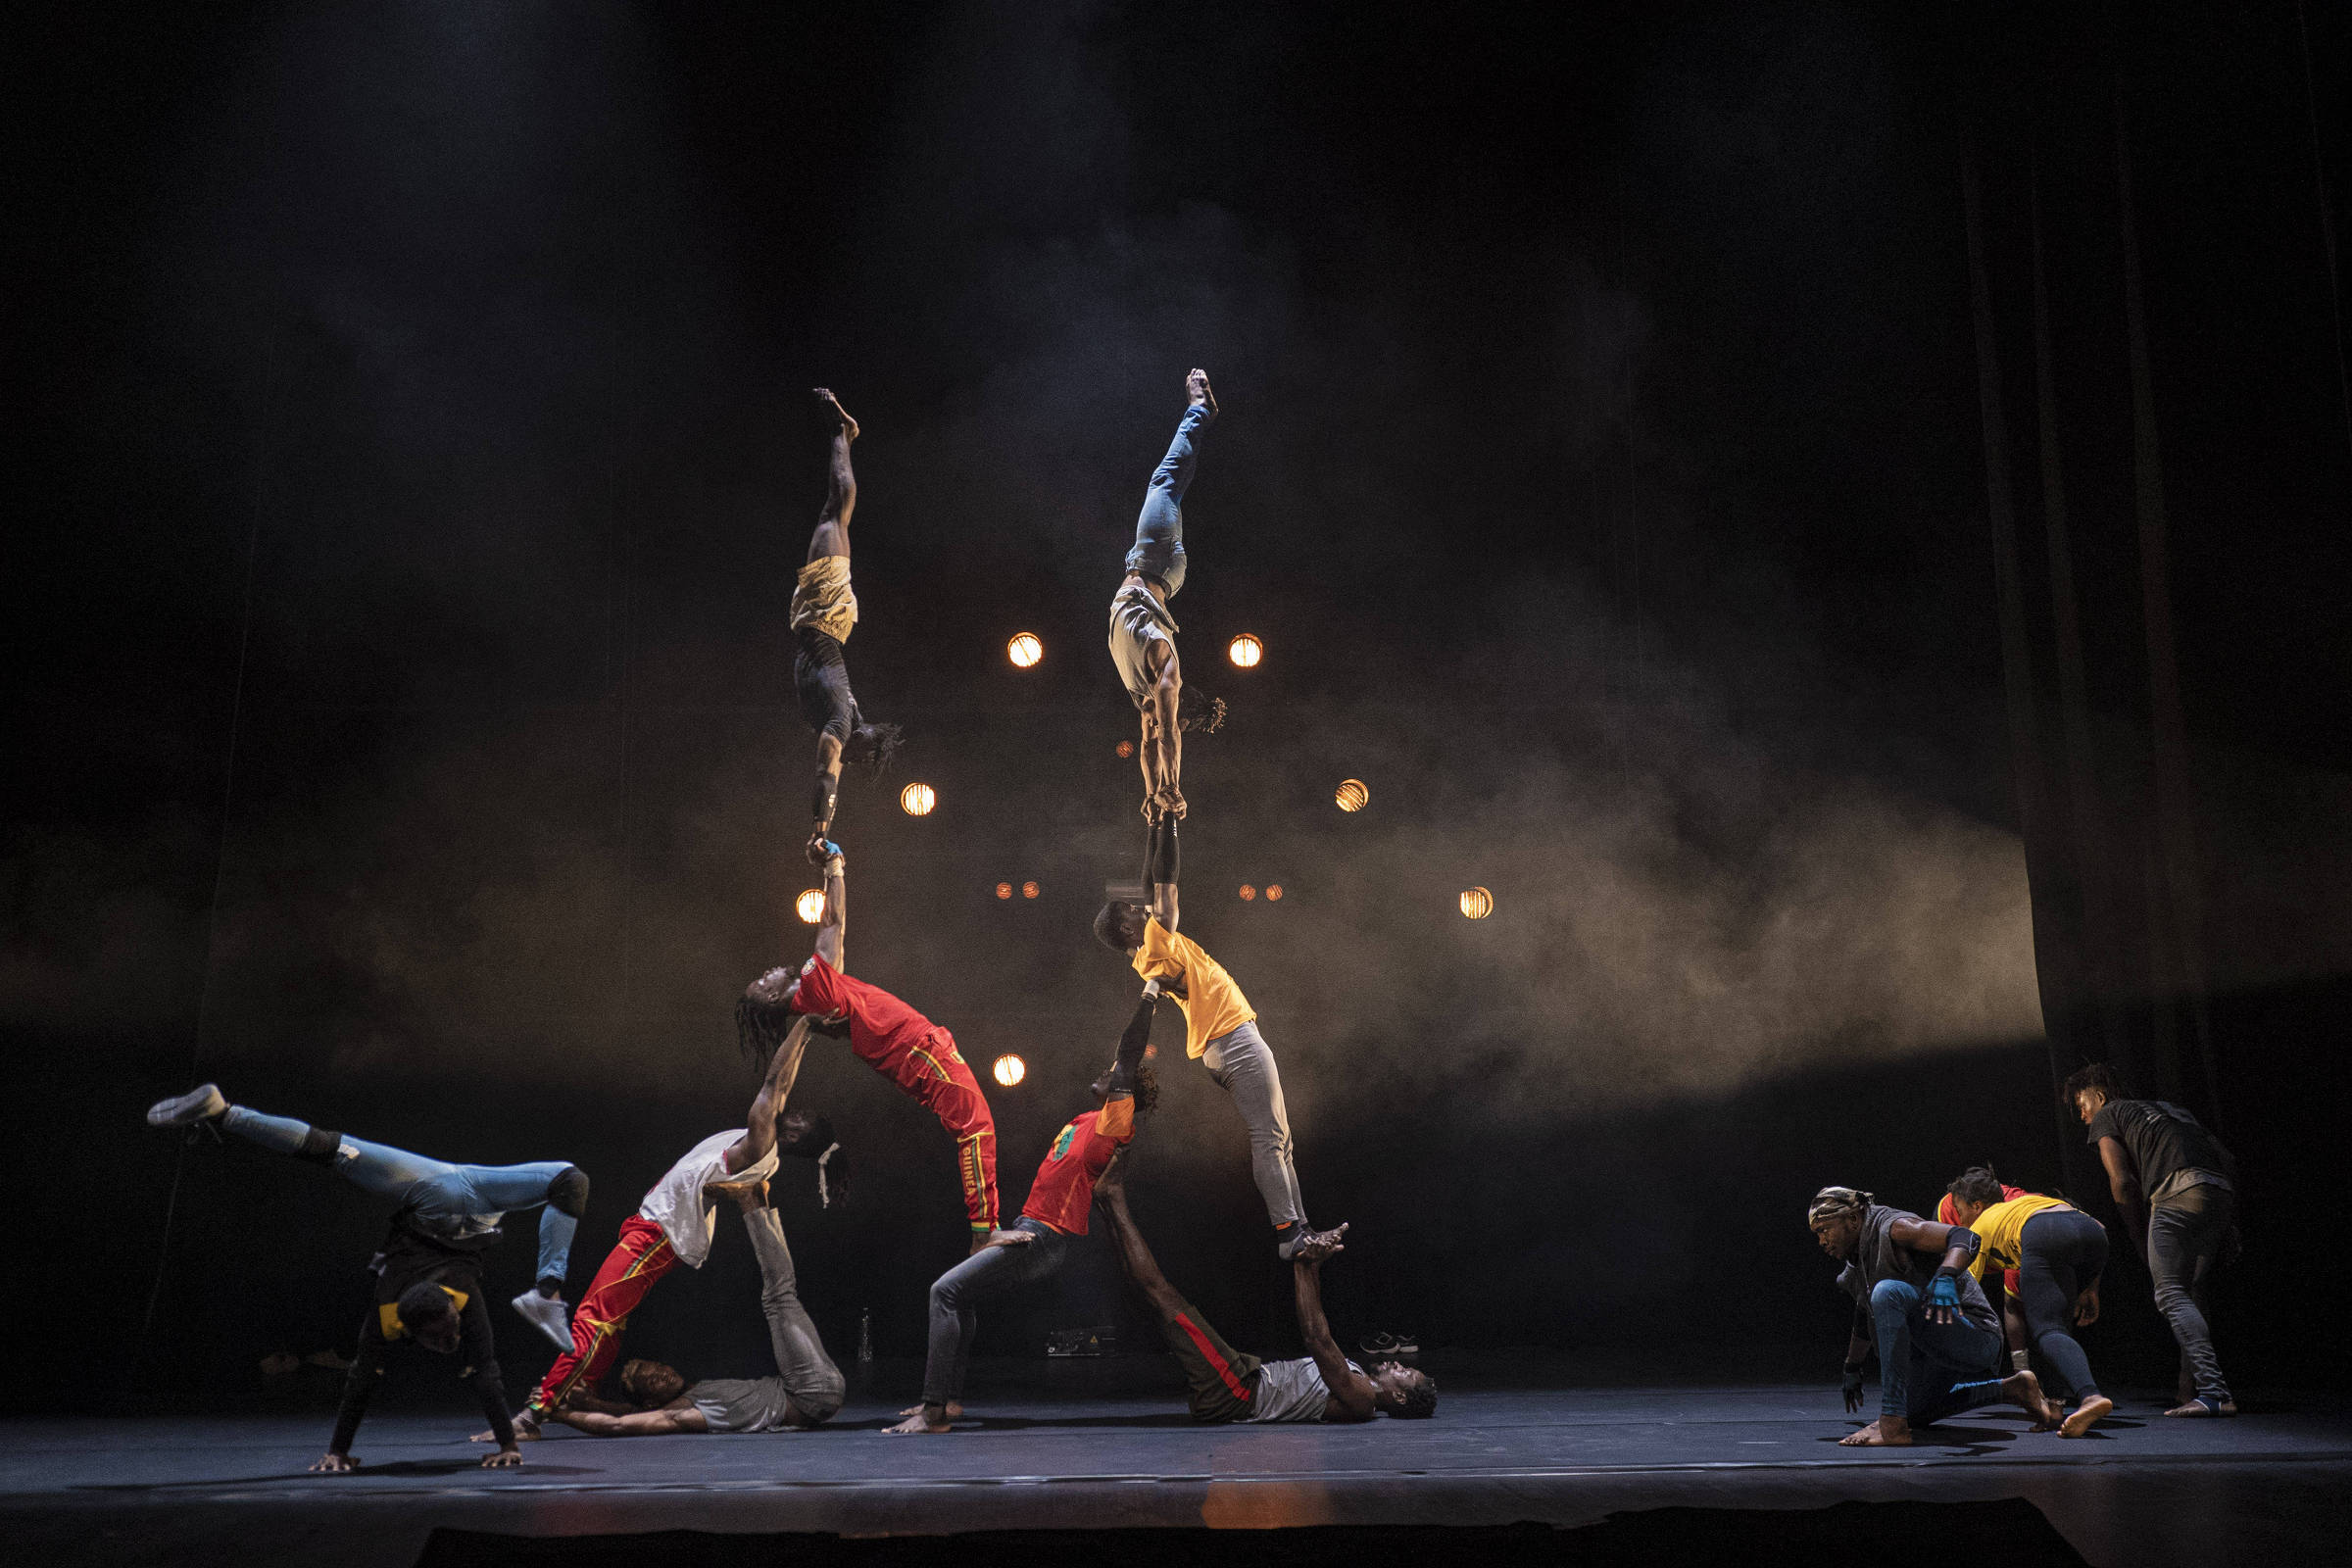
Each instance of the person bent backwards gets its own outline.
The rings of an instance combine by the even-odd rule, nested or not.
[[[536,1289],[514,1299],[515,1310],[554,1339],[564,1321],[560,1291],[567,1270],[570,1244],[589,1196],[588,1177],[575,1166],[556,1161],[508,1166],[451,1164],[231,1103],[210,1083],[148,1109],[147,1122],[157,1127],[212,1127],[282,1153],[329,1167],[365,1191],[398,1201],[389,1234],[372,1266],[377,1281],[328,1449],[312,1471],[342,1474],[360,1467],[350,1448],[391,1347],[405,1339],[442,1355],[465,1351],[461,1373],[480,1401],[499,1448],[482,1461],[484,1468],[510,1467],[520,1462],[483,1295],[480,1255],[499,1239],[505,1213],[541,1206]]]
[[[1881,1415],[1840,1442],[1846,1446],[1910,1446],[1912,1425],[1929,1425],[1948,1414],[1996,1402],[2017,1403],[2044,1427],[2059,1421],[2031,1370],[1999,1375],[2000,1325],[1968,1266],[1979,1250],[1978,1237],[1965,1227],[1947,1226],[1876,1202],[1871,1194],[1831,1186],[1817,1194],[1808,1208],[1808,1224],[1822,1250],[1845,1265],[1837,1281],[1856,1301],[1844,1367],[1843,1399],[1849,1413],[1863,1406],[1862,1372],[1875,1340],[1881,1368]]]

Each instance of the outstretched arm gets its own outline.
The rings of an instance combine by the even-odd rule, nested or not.
[[[1138,1074],[1146,1053],[1157,999],[1157,993],[1148,993],[1142,997],[1130,1021],[1119,1042],[1108,1086],[1111,1097],[1132,1096],[1136,1091]]]
[[[827,499],[811,539],[808,560],[814,561],[827,556],[850,556],[848,528],[856,503],[857,489],[850,454],[851,444],[860,431],[829,389],[819,388],[813,390],[819,402],[830,410],[841,421],[832,442],[829,466]]]
[[[1158,662],[1142,712],[1143,757],[1148,792],[1144,809],[1148,820],[1155,823],[1164,815],[1184,816],[1186,808],[1179,787],[1182,746],[1178,712],[1182,686],[1180,662],[1172,644],[1156,641],[1149,646]]]
[[[765,1158],[777,1142],[777,1118],[787,1100],[803,1056],[810,1019],[805,1014],[796,1017],[773,1054],[767,1070],[748,1111],[745,1135],[728,1148],[721,1159],[729,1172],[742,1171]]]
[[[1178,919],[1179,843],[1177,815],[1170,813],[1163,815],[1150,827],[1145,880],[1149,911],[1166,930],[1175,931]]]
[[[1368,1421],[1374,1416],[1374,1390],[1369,1378],[1351,1367],[1333,1340],[1325,1314],[1320,1292],[1320,1272],[1324,1259],[1339,1249],[1336,1238],[1327,1249],[1311,1244],[1301,1247],[1294,1262],[1295,1300],[1301,1336],[1323,1378],[1331,1398],[1326,1420]]]
[[[708,1426],[702,1411],[690,1404],[675,1404],[661,1408],[614,1415],[564,1406],[556,1411],[551,1417],[591,1436],[604,1437],[647,1436],[707,1432]]]
[[[846,927],[846,858],[837,850],[826,858],[824,873],[824,906],[814,948],[814,953],[838,971],[842,971]]]

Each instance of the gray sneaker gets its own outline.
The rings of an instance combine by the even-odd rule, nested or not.
[[[180,1096],[155,1102],[146,1112],[148,1125],[158,1127],[174,1127],[191,1126],[222,1114],[230,1107],[216,1084],[207,1083]]]
[[[574,1348],[566,1306],[562,1298],[543,1297],[534,1287],[514,1298],[511,1303],[515,1311],[556,1345],[560,1350],[568,1351]]]

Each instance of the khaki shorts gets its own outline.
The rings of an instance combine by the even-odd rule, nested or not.
[[[1179,629],[1162,604],[1146,588],[1139,584],[1123,587],[1111,602],[1108,630],[1108,648],[1122,680],[1139,709],[1148,703],[1153,686],[1149,650],[1153,641],[1165,646],[1167,658],[1175,658],[1174,633]]]

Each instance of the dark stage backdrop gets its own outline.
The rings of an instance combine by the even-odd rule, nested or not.
[[[404,5],[23,11],[13,17],[9,804],[0,866],[6,1141],[32,1269],[9,1295],[22,1408],[244,1396],[266,1352],[350,1347],[382,1210],[310,1166],[148,1133],[144,1104],[208,1077],[241,1101],[452,1160],[573,1159],[594,1178],[575,1286],[652,1179],[750,1099],[729,1011],[743,981],[808,945],[792,910],[811,746],[793,710],[784,606],[822,490],[821,382],[861,418],[853,676],[863,705],[912,737],[894,777],[844,785],[852,966],[952,1027],[975,1064],[1017,1051],[1029,1080],[995,1097],[1007,1212],[1124,1021],[1134,977],[1087,934],[1103,887],[1140,863],[1133,717],[1102,649],[1103,607],[1191,364],[1211,369],[1224,405],[1187,507],[1186,672],[1234,715],[1187,751],[1185,924],[1248,988],[1282,1064],[1312,1215],[1355,1226],[1329,1282],[1338,1325],[1590,1375],[1833,1376],[1844,1316],[1801,1211],[1833,1180],[1925,1210],[1966,1162],[2108,1208],[2050,1095],[2053,1069],[2110,1054],[2215,1119],[2245,1163],[2247,1259],[2222,1286],[2223,1346],[2247,1382],[2310,1379],[2302,1327],[2332,1298],[2352,840],[2343,679],[2352,433],[2331,249],[2352,142],[2344,22],[2285,4],[2066,20],[1996,6],[1915,24],[1859,6],[1582,9],[1574,22],[1312,6],[708,8]],[[916,1354],[925,1286],[962,1246],[946,1137],[841,1049],[819,1042],[796,1098],[832,1113],[858,1177],[828,1213],[796,1167],[778,1199],[827,1344]],[[1235,1117],[1167,1020],[1134,1190],[1168,1272],[1240,1345],[1296,1346]],[[709,1269],[658,1291],[631,1342],[699,1375],[758,1369],[752,1268],[730,1225]],[[991,1316],[982,1350],[1033,1356],[1049,1327],[1135,1319],[1097,1242],[1054,1297]],[[2125,1254],[2091,1351],[2127,1378],[2168,1378],[2167,1340]],[[501,1310],[513,1385],[546,1357]],[[520,1240],[493,1264],[502,1297],[529,1272]],[[1245,630],[1267,648],[1249,672],[1220,655]],[[918,779],[941,805],[919,821],[894,804]],[[1047,655],[1022,672],[1002,652],[1024,629]]]

